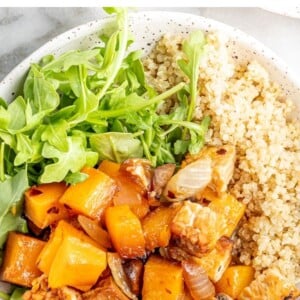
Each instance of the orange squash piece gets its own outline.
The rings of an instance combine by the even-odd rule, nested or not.
[[[66,218],[68,215],[68,211],[63,205],[58,202],[59,198],[63,195],[67,188],[67,185],[64,183],[51,183],[47,184],[43,184],[38,186],[34,186],[29,189],[25,192],[25,215],[38,227],[42,229],[59,220]]]
[[[31,287],[32,281],[41,275],[40,271],[36,265],[36,258],[40,253],[45,245],[45,242],[39,240],[19,233],[14,232],[10,232],[8,236],[3,262],[1,269],[0,276],[1,280],[9,282],[15,284],[27,287]]]
[[[120,205],[129,205],[130,209],[141,219],[146,216],[149,211],[149,205],[147,199],[142,195],[142,191],[139,185],[132,180],[123,173],[119,172],[120,164],[116,163],[107,160],[103,160],[99,166],[99,170],[105,173],[115,180],[118,188],[113,198],[113,203],[115,206]]]
[[[117,177],[119,173],[120,165],[121,164],[117,163],[107,160],[105,160],[101,162],[98,168],[98,170],[102,171],[103,172],[109,176],[113,178]]]
[[[152,255],[148,260],[146,264],[143,279],[142,300],[156,300],[160,299],[169,300],[177,300],[184,295],[184,290],[183,271],[180,265],[162,258]]]
[[[89,290],[97,281],[99,277],[106,267],[106,253],[102,250],[94,245],[83,240],[79,237],[71,236],[66,236],[58,249],[50,269],[48,281],[51,288],[60,288],[67,285],[85,291]]]
[[[211,281],[216,282],[220,279],[229,265],[231,261],[232,257],[231,252],[232,252],[233,242],[228,238],[222,237],[217,243],[214,249],[207,254],[200,258],[196,257],[193,257],[193,260],[203,268],[206,272],[208,276]]]
[[[116,189],[116,185],[114,180],[104,173],[96,169],[87,167],[82,170],[82,172],[90,176],[84,181],[76,184],[69,187],[64,194],[60,199],[60,203],[64,204],[71,208],[77,213],[85,215],[94,219],[101,220],[102,215],[106,207],[112,204],[112,199]]]
[[[222,277],[215,285],[217,292],[224,293],[230,296],[235,299],[236,299],[245,287],[249,286],[253,279],[254,279],[254,274],[255,272],[252,266],[237,265],[235,266],[230,266],[224,273]]]
[[[138,218],[130,209],[128,205],[120,205],[116,206],[107,208],[105,215],[105,222],[114,247],[120,256],[124,258],[130,258],[143,257],[145,254],[145,241],[140,220]]]
[[[231,237],[231,236],[236,228],[240,220],[243,216],[245,211],[246,206],[241,202],[240,202],[233,196],[229,194],[224,194],[222,197],[216,198],[209,204],[209,208],[221,216],[224,220],[223,224],[226,225],[222,228],[220,228],[221,232],[221,235],[229,237]]]
[[[66,222],[62,220],[55,229],[45,247],[39,256],[37,262],[39,269],[43,271],[48,277],[49,287],[54,288],[59,288],[68,285],[83,291],[89,290],[96,282],[101,274],[105,269],[107,265],[106,252],[102,249],[91,239],[81,231]]]
[[[142,225],[146,243],[146,249],[151,251],[158,247],[166,247],[169,243],[171,236],[171,231],[170,227],[172,220],[173,216],[175,215],[176,211],[173,207],[159,207],[148,214],[142,221]]]

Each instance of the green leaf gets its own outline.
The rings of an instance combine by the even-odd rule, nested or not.
[[[86,180],[89,176],[88,174],[79,172],[74,172],[76,173],[69,173],[65,178],[65,182],[68,184],[74,185],[80,182],[82,182]]]
[[[10,209],[14,206],[21,205],[22,201],[22,197],[24,192],[28,187],[27,170],[23,169],[17,173],[14,177],[7,178],[4,182],[0,182],[0,204],[1,202],[0,209],[0,250],[3,246],[4,241],[5,242],[8,231],[15,230],[20,227],[20,223],[22,223],[20,220],[19,214],[13,215]]]
[[[19,96],[14,101],[9,104],[7,110],[10,115],[10,121],[8,127],[9,129],[14,130],[18,130],[24,127],[26,123],[26,118],[25,113],[26,107],[26,103],[23,97]]]
[[[10,300],[21,300],[24,298],[22,297],[26,290],[25,288],[21,288],[19,287],[15,289],[10,297]]]
[[[183,43],[183,52],[186,54],[187,60],[182,59],[177,62],[182,71],[188,76],[190,80],[189,84],[190,88],[190,100],[187,118],[187,121],[191,121],[194,113],[196,103],[197,91],[198,91],[197,86],[199,75],[199,70],[200,62],[204,52],[204,46],[206,43],[205,37],[202,31],[198,30],[191,33],[187,39]]]
[[[33,155],[33,149],[31,141],[29,137],[28,136],[21,133],[17,133],[16,136],[17,143],[16,150],[16,156],[14,161],[14,165],[17,166],[30,161]]]
[[[26,79],[24,86],[24,95],[25,99],[29,101],[32,105],[33,113],[40,112],[50,112],[54,110],[59,104],[59,96],[54,87],[51,83],[44,78],[44,74],[38,70],[38,67],[32,64],[29,74]]]
[[[63,152],[67,152],[68,150],[67,135],[67,130],[69,129],[69,125],[66,120],[61,119],[57,121],[46,125],[41,136],[41,140],[45,142],[47,142],[51,145],[55,147],[59,150]]]
[[[99,160],[105,160],[105,159],[118,162],[121,162],[129,158],[138,158],[143,156],[143,149],[141,144],[139,140],[135,138],[131,133],[108,132],[101,134],[95,134],[91,136],[89,140],[91,145],[92,150],[97,151],[99,155]]]
[[[94,68],[94,66],[90,61],[96,58],[96,57],[99,53],[99,49],[93,49],[91,50],[80,51],[76,50],[70,51],[63,54],[59,57],[51,61],[47,64],[43,66],[42,70],[43,72],[50,71],[57,73],[65,72],[66,71],[73,66],[77,66],[84,65]]]
[[[11,115],[10,114],[5,107],[4,107],[0,105],[0,128],[4,129],[8,129],[7,128],[9,124],[11,119]]]
[[[43,157],[54,160],[54,163],[51,163],[45,166],[44,170],[40,178],[40,182],[42,183],[59,182],[64,180],[69,171],[73,172],[77,172],[85,165],[86,161],[86,153],[82,141],[81,137],[67,137],[68,148],[69,148],[68,152],[63,152],[46,142],[43,147],[42,152]]]

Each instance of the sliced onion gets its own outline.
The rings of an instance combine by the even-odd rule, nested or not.
[[[190,261],[183,261],[182,263],[184,280],[188,288],[193,299],[198,300],[208,300],[213,299],[213,298],[215,294],[215,289],[213,284],[212,284],[203,268],[195,263]]]
[[[212,178],[212,163],[210,157],[205,157],[189,164],[183,168],[178,171],[169,181],[166,186],[163,195],[170,201],[180,201],[188,198],[193,197],[199,192],[203,190],[210,182]]]
[[[79,215],[77,219],[79,223],[83,229],[87,234],[88,235],[101,246],[106,249],[112,248],[111,242],[108,233],[103,229],[102,229],[98,223],[85,216]]]
[[[116,253],[112,253],[108,252],[107,255],[107,261],[112,274],[113,278],[115,282],[125,295],[129,297],[131,299],[136,300],[138,299],[135,294],[134,295],[130,289],[128,281],[122,265],[122,260],[118,254]]]

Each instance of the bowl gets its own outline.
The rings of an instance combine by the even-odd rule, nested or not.
[[[218,31],[225,35],[229,38],[228,45],[229,52],[237,62],[244,62],[255,60],[262,64],[268,71],[272,80],[276,81],[282,88],[286,96],[296,103],[298,110],[300,109],[300,82],[296,75],[292,74],[288,67],[279,57],[257,40],[237,29],[219,22],[199,16],[191,14],[175,12],[155,11],[143,12],[131,13],[129,19],[130,30],[133,34],[135,38],[134,48],[144,49],[145,53],[149,52],[155,43],[164,33],[179,34],[186,36],[190,32],[197,29],[201,29],[205,31]],[[19,93],[24,79],[31,63],[39,61],[44,55],[51,54],[58,55],[68,50],[75,49],[85,49],[93,47],[100,43],[98,36],[101,31],[113,29],[114,24],[112,16],[84,24],[70,30],[54,38],[33,53],[11,71],[0,83],[0,97],[9,102]],[[298,118],[297,114],[294,115]]]
[[[194,30],[201,29],[204,31],[216,31],[220,32],[228,37],[228,46],[229,52],[233,59],[239,63],[256,60],[266,68],[270,75],[272,80],[276,81],[282,88],[284,94],[296,104],[297,110],[294,115],[298,119],[300,119],[300,82],[297,76],[291,72],[286,64],[275,54],[261,43],[245,33],[237,29],[217,21],[191,14],[174,12],[156,11],[134,13],[130,14],[129,22],[130,30],[135,38],[135,42],[132,47],[134,49],[143,49],[146,55],[151,49],[155,43],[164,33],[177,34],[185,36]],[[99,37],[99,33],[105,30],[111,31],[114,26],[114,19],[111,17],[101,19],[92,21],[74,28],[52,39],[37,50],[15,67],[0,83],[0,97],[10,102],[21,92],[22,84],[29,69],[31,63],[37,62],[44,56],[48,54],[59,55],[69,50],[90,48],[96,46],[100,43]]]

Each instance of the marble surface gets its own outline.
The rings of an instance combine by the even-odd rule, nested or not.
[[[0,81],[15,66],[31,53],[53,37],[71,28],[94,19],[101,18],[104,14],[101,9],[97,8],[0,8]],[[270,48],[288,64],[293,72],[300,76],[300,19],[292,18],[276,14],[257,8],[171,8],[140,8],[137,10],[160,10],[179,11],[192,13],[217,20],[238,28],[246,32],[256,38]]]

